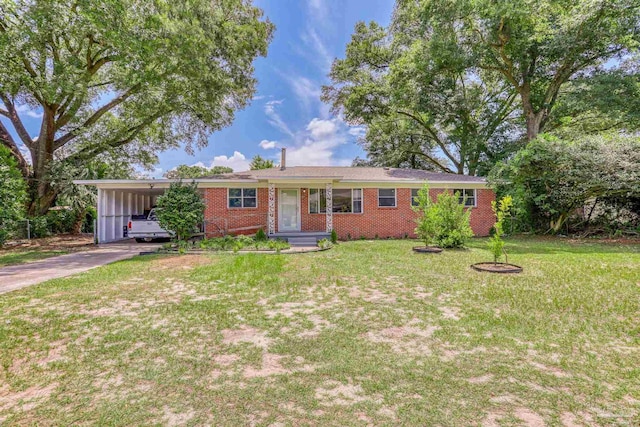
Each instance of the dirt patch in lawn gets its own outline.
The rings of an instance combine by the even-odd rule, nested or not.
[[[415,356],[431,355],[432,351],[431,344],[432,346],[431,338],[434,332],[440,328],[436,326],[418,326],[421,321],[414,319],[406,325],[397,327],[392,327],[376,331],[372,331],[365,334],[365,338],[375,343],[382,343],[390,345],[395,352]]]
[[[266,332],[257,329],[243,324],[239,329],[226,329],[221,331],[223,338],[223,344],[236,345],[243,343],[248,343],[260,348],[267,349],[272,340],[266,336]]]
[[[379,403],[382,401],[382,397],[377,395],[371,396],[366,395],[360,385],[354,384],[350,381],[346,384],[333,380],[328,380],[320,387],[316,388],[315,393],[316,398],[323,406],[342,406],[353,405],[362,402],[369,401]]]
[[[48,398],[58,386],[58,383],[52,383],[45,386],[32,386],[21,392],[10,392],[7,385],[0,388],[0,411],[3,411],[13,409],[19,406],[23,410],[31,409],[35,407],[43,400]]]

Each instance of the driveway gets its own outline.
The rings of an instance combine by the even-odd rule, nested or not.
[[[114,262],[134,257],[143,251],[150,251],[158,248],[161,244],[139,244],[127,242],[100,245],[93,250],[68,254],[49,258],[29,263],[0,268],[0,294],[8,292],[57,278],[66,277]]]

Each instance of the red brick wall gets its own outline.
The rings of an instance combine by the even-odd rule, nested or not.
[[[220,236],[224,234],[253,234],[260,228],[267,232],[268,201],[268,189],[262,188],[257,189],[258,200],[256,208],[228,208],[228,188],[208,188],[204,190],[205,196],[205,231],[208,237],[213,237]]]
[[[400,238],[405,236],[414,237],[416,213],[412,211],[410,202],[411,188],[397,188],[397,206],[393,208],[378,208],[378,188],[364,188],[363,193],[363,214],[347,213],[333,213],[333,225],[340,239],[356,239],[363,236],[367,238],[384,238],[391,237]],[[205,189],[206,207],[205,211],[206,229],[208,236],[220,235],[221,228],[232,234],[251,234],[262,228],[267,232],[268,198],[268,188],[258,188],[258,208],[227,208],[227,188]],[[471,210],[471,226],[476,236],[487,236],[496,219],[491,210],[491,201],[495,200],[494,191],[487,189],[477,189],[477,206]],[[302,188],[300,193],[301,231],[326,231],[326,214],[309,214],[308,201],[309,188]],[[436,195],[445,190],[439,189],[431,189],[431,196],[434,200]],[[276,201],[276,230],[277,228],[277,199]]]

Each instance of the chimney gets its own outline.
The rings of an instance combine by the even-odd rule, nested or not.
[[[281,170],[285,170],[286,166],[286,148],[282,148],[281,151],[281,157],[280,168]]]

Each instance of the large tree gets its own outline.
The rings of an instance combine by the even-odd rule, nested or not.
[[[332,103],[334,112],[344,114],[345,120],[351,124],[367,126],[367,134],[361,140],[371,163],[387,166],[419,168],[474,175],[481,171],[483,162],[502,156],[505,139],[512,139],[516,134],[512,127],[517,102],[515,90],[500,80],[498,73],[473,67],[472,58],[459,52],[448,51],[434,41],[431,32],[419,25],[420,16],[419,9],[398,3],[391,26],[384,28],[375,23],[358,23],[347,49],[346,58],[334,62],[330,75],[333,84],[323,88],[323,100]]]
[[[262,19],[262,12],[246,0],[194,0],[186,2],[135,0],[49,0],[45,1],[3,0],[0,4],[0,109],[0,142],[10,149],[30,187],[31,195],[30,214],[43,213],[53,204],[58,193],[52,184],[52,164],[58,162],[78,167],[105,152],[116,153],[125,160],[148,164],[154,162],[157,151],[183,145],[189,151],[195,146],[205,146],[210,133],[230,124],[235,111],[248,103],[255,89],[252,61],[259,55],[265,55],[274,25]],[[19,112],[25,108],[43,115],[37,135],[29,135]],[[30,152],[32,168],[22,153],[20,143]]]
[[[572,79],[591,74],[604,64],[615,69],[616,63],[638,49],[640,38],[640,3],[636,0],[520,0],[500,1],[488,0],[466,1],[434,0],[398,0],[398,10],[418,8],[420,17],[414,24],[429,32],[434,43],[439,44],[446,59],[448,52],[465,53],[479,69],[497,72],[518,94],[522,114],[526,122],[527,140],[533,140],[545,129],[553,115],[556,104],[563,88]]]
[[[252,158],[252,159],[249,166],[250,166],[250,170],[267,169],[275,167],[273,160],[265,159],[258,155],[257,155]]]
[[[166,172],[163,177],[170,179],[190,179],[208,177],[220,174],[233,172],[233,169],[225,166],[214,166],[211,168],[207,168],[202,166],[194,165],[191,166],[182,164],[176,167],[176,168]]]

